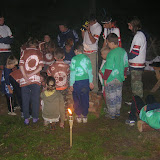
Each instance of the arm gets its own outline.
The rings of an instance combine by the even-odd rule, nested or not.
[[[70,71],[70,90],[73,91],[73,85],[75,82],[75,76],[76,72],[74,71]]]
[[[0,38],[0,43],[8,44],[12,44],[13,42],[13,37],[12,36],[8,36],[4,38]]]
[[[42,70],[42,66],[39,66],[38,68],[31,73],[26,75],[28,76],[26,77],[30,77],[38,73]]]
[[[90,25],[89,25],[85,28],[87,29],[90,40],[92,43],[93,45],[96,41],[96,40],[92,34],[90,30]]]
[[[105,72],[102,78],[104,79],[104,83],[105,87],[107,84],[107,80],[110,75],[112,71],[113,70],[105,69]]]
[[[79,38],[78,35],[75,30],[73,30],[73,34],[75,38],[75,42],[78,42]]]
[[[82,39],[84,39],[85,30],[84,32],[83,30],[81,31]]]

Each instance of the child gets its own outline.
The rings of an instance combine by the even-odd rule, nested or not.
[[[64,50],[65,54],[65,60],[64,58],[65,63],[70,64],[71,63],[71,59],[75,56],[74,49],[74,43],[73,38],[72,40],[71,38],[67,40],[65,44]]]
[[[102,87],[102,92],[105,99],[104,83],[103,80],[103,75],[105,70],[104,67],[103,67],[106,61],[106,58],[109,52],[110,52],[110,49],[107,45],[105,48],[104,46],[101,50],[101,56],[103,60],[104,63],[101,65],[99,72],[99,77]]]
[[[112,33],[108,35],[107,39],[107,43],[109,47],[111,50],[108,54],[106,60],[106,62],[104,66],[105,71],[103,76],[105,89],[106,99],[107,106],[108,112],[106,116],[112,119],[115,119],[115,116],[120,116],[120,111],[122,99],[122,88],[123,82],[125,79],[124,74],[124,70],[126,75],[126,73],[128,65],[128,59],[126,51],[118,46],[118,37],[116,34]]]
[[[49,65],[51,65],[54,61],[54,57],[55,45],[53,41],[51,39],[49,35],[45,35],[44,38],[44,42],[40,43],[39,46],[40,50],[43,54],[44,68],[43,70],[46,71]]]
[[[29,123],[29,116],[30,118],[29,111],[29,106],[31,102],[32,110],[33,123],[35,123],[38,121],[39,111],[40,93],[40,87],[41,83],[40,78],[40,71],[42,70],[43,64],[43,60],[42,53],[37,49],[38,47],[38,41],[35,39],[31,38],[27,43],[27,46],[29,46],[29,48],[27,48],[22,52],[19,65],[23,76],[23,78],[21,78],[20,83],[22,95],[22,105],[24,117],[25,121],[24,122],[27,126]]]
[[[87,117],[89,105],[89,91],[94,88],[93,81],[92,67],[90,59],[86,55],[82,54],[83,52],[83,46],[81,45],[77,45],[75,48],[75,52],[76,56],[73,57],[71,61],[70,70],[70,90],[73,91],[74,109],[77,116],[77,122],[80,123],[83,121],[83,123],[87,123]],[[83,118],[82,117],[83,115]]]
[[[54,57],[56,61],[55,63],[54,63],[50,66],[49,67],[47,71],[48,76],[51,76],[55,78],[56,82],[56,90],[62,94],[64,98],[64,102],[66,107],[67,101],[66,96],[68,92],[68,81],[69,69],[69,65],[65,63],[63,62],[65,61],[63,61],[65,57],[63,49],[59,48],[57,48],[57,50],[55,52]],[[67,107],[66,110],[67,112]]]
[[[18,64],[18,61],[14,56],[10,55],[7,60],[6,65],[4,68],[3,72],[2,76],[3,75],[2,79],[4,80],[4,85],[6,98],[8,107],[8,112],[9,110],[8,114],[11,115],[16,115],[16,113],[14,113],[14,106],[12,105],[13,97],[13,87],[10,81],[10,73],[11,73],[13,68]]]
[[[55,123],[59,121],[59,117],[61,119],[60,126],[60,127],[64,128],[64,120],[65,116],[64,103],[63,97],[61,93],[56,91],[55,86],[55,79],[53,77],[49,76],[47,79],[47,90],[41,93],[41,97],[44,102],[44,106],[42,110],[42,116],[44,120],[44,126],[47,126],[50,122],[52,127],[55,127]]]

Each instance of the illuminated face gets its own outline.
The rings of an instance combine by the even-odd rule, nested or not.
[[[0,19],[0,25],[1,27],[4,23],[4,18],[2,16]]]
[[[66,45],[65,48],[66,48],[66,52],[69,53],[71,51],[72,47],[68,45]]]
[[[103,28],[111,28],[112,24],[110,21],[109,23],[105,23],[103,24]]]
[[[132,31],[133,29],[133,25],[132,27],[131,23],[128,23],[128,29]]]
[[[63,25],[59,25],[59,30],[62,32],[66,32],[67,30],[67,28]]]
[[[45,35],[44,37],[44,41],[47,42],[51,41],[50,40],[50,36],[49,35]]]

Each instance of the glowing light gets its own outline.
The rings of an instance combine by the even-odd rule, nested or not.
[[[72,115],[72,111],[69,107],[68,110],[68,111],[70,115]]]

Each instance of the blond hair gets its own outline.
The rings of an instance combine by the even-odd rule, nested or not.
[[[103,47],[101,50],[101,54],[109,55],[107,54],[110,52],[110,48],[107,46]]]
[[[18,60],[14,57],[16,56],[11,55],[7,58],[6,65],[17,65],[18,64]]]

